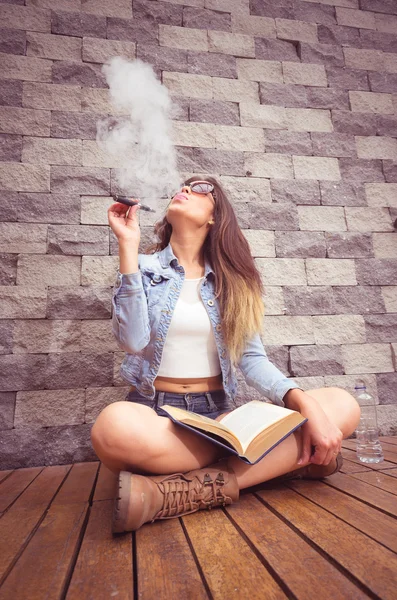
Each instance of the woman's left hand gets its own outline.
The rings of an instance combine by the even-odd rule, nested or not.
[[[298,409],[301,414],[309,420],[301,426],[302,446],[302,451],[298,464],[303,464],[310,463],[327,466],[341,449],[341,443],[343,439],[343,434],[335,424],[331,422],[324,411],[315,399],[308,396]],[[313,446],[315,452],[311,455]]]

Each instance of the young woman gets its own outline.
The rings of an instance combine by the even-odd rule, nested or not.
[[[228,504],[238,500],[240,489],[287,474],[291,477],[322,478],[340,469],[341,463],[341,441],[355,430],[360,416],[359,406],[354,397],[341,388],[319,388],[305,392],[292,380],[286,377],[269,361],[260,338],[264,317],[263,287],[246,239],[240,229],[232,207],[219,183],[209,176],[205,181],[193,177],[189,179],[168,205],[164,218],[154,226],[159,241],[144,254],[138,254],[140,230],[137,218],[138,205],[130,208],[120,203],[113,204],[108,211],[109,224],[118,239],[120,262],[112,300],[113,306],[112,328],[120,347],[127,352],[120,373],[132,385],[125,401],[114,402],[101,411],[91,431],[92,444],[100,460],[111,470],[119,473],[119,492],[115,499],[112,532],[135,531],[145,522],[184,515],[205,508]],[[216,419],[234,408],[237,388],[236,370],[239,366],[246,382],[274,403],[299,411],[309,420],[255,465],[249,465],[207,440],[174,424],[170,419],[158,414],[159,407],[169,403]]]

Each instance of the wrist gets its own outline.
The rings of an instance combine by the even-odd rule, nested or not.
[[[284,396],[283,399],[286,408],[293,410],[299,411],[302,406],[308,402],[309,396],[301,389],[294,388],[289,390]]]

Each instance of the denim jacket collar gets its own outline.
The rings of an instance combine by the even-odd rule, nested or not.
[[[172,249],[170,241],[169,243],[164,249],[159,252],[159,259],[162,267],[165,268],[169,267],[171,263],[175,260],[178,266],[179,262]],[[214,272],[209,263],[205,258],[205,278],[211,272],[214,276]]]

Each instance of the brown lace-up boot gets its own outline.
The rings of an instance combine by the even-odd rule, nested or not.
[[[223,506],[239,501],[239,488],[235,474],[224,459],[205,468],[190,471],[186,473],[177,473],[169,475],[144,476],[125,471],[119,472],[119,484],[118,493],[115,499],[112,526],[113,533],[117,533],[136,530],[148,521],[152,522],[158,519],[166,519],[178,517],[204,509],[210,509],[216,506]]]

